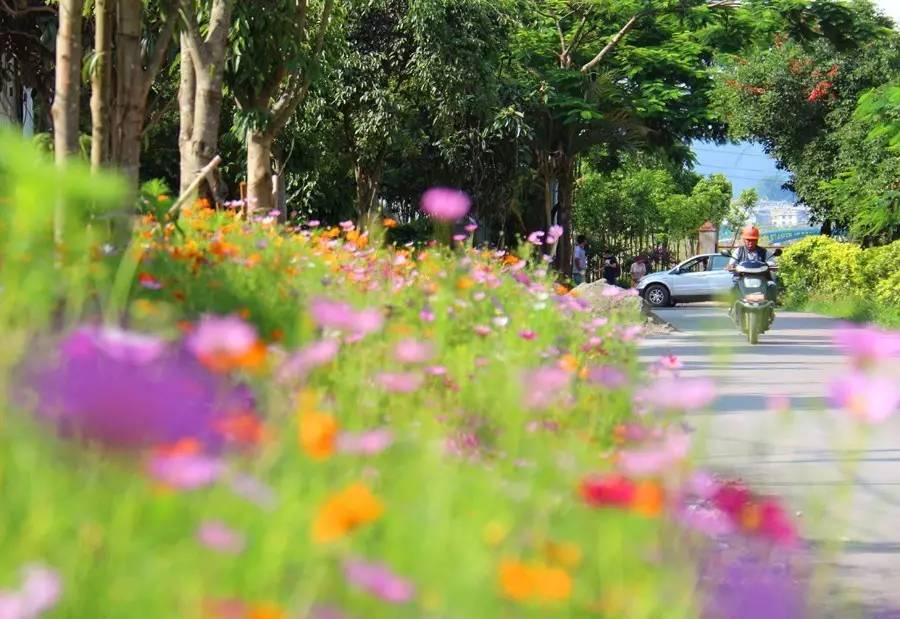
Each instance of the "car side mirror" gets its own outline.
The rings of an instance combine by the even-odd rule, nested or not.
[[[729,251],[725,250],[721,250],[719,253],[721,254],[719,255],[725,256],[730,258],[731,257],[731,253]]]
[[[783,253],[781,248],[776,248],[778,249],[775,249],[772,255],[775,257],[781,256],[782,254]]]

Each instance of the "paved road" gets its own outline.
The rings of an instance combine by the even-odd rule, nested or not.
[[[812,542],[844,542],[830,557],[829,564],[834,565],[843,588],[881,608],[900,608],[900,414],[862,438],[838,411],[828,411],[824,398],[828,383],[847,368],[843,355],[830,341],[836,321],[812,314],[780,312],[771,330],[761,336],[758,346],[750,346],[728,319],[723,308],[709,303],[659,310],[656,314],[679,331],[649,338],[642,344],[641,359],[649,364],[667,353],[676,355],[684,362],[683,377],[712,377],[719,386],[719,397],[712,412],[692,415],[689,422],[695,429],[703,463],[709,468],[738,475],[758,488],[784,496],[797,512]],[[786,414],[769,410],[767,397],[773,393],[790,397],[792,411]],[[900,361],[888,369],[900,380]]]

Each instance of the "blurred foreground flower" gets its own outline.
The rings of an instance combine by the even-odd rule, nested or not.
[[[423,212],[440,221],[453,222],[465,216],[469,211],[471,200],[464,192],[454,189],[436,187],[426,191],[423,195],[421,201],[421,207]]]
[[[891,359],[893,357],[900,355],[900,333],[879,329],[875,327],[861,327],[850,325],[846,325],[834,331],[834,341],[839,346],[849,355],[857,366],[867,366]]]
[[[305,453],[314,460],[324,460],[333,454],[335,449],[335,442],[338,430],[338,425],[336,421],[331,415],[313,410],[302,410],[298,412],[299,420],[299,442]]]
[[[515,560],[503,560],[498,568],[501,591],[506,598],[521,602],[527,601],[550,602],[565,601],[571,596],[572,582],[570,575],[564,570],[556,567],[551,567],[538,563],[530,564]]]
[[[379,519],[384,510],[382,502],[372,494],[368,487],[361,483],[356,483],[330,497],[319,510],[313,524],[312,533],[313,540],[318,543],[325,543],[337,540],[363,525],[374,522]]]
[[[327,339],[314,342],[300,349],[290,356],[281,367],[278,373],[278,377],[280,381],[304,380],[313,369],[330,363],[336,358],[340,348],[340,341],[333,339]]]
[[[637,403],[657,411],[686,412],[704,408],[715,400],[715,387],[712,381],[704,379],[679,379],[671,377],[665,377],[657,380],[649,386],[637,392],[636,397]]]
[[[148,468],[148,472],[154,479],[168,488],[186,490],[192,490],[204,487],[217,482],[224,472],[225,468],[224,463],[219,459],[201,454],[176,454],[172,455],[156,455],[151,458]]]
[[[543,367],[525,373],[522,379],[522,385],[524,390],[523,403],[526,408],[533,409],[547,408],[559,400],[565,393],[572,381],[571,373],[559,367]]]
[[[662,511],[665,504],[665,495],[662,488],[657,482],[649,480],[637,482],[619,475],[588,477],[582,481],[579,489],[582,499],[589,505],[593,507],[614,507],[630,510],[642,515],[650,517],[658,516]]]
[[[652,442],[635,449],[622,450],[617,455],[616,463],[620,471],[629,477],[657,475],[666,471],[677,465],[687,457],[691,443],[690,436],[683,432],[670,430],[661,441]]]
[[[775,543],[788,546],[796,544],[798,537],[797,530],[784,508],[775,498],[758,496],[739,483],[728,483],[720,486],[712,497],[711,503],[729,517],[738,529],[746,533],[767,539]]]
[[[323,298],[313,299],[310,304],[309,311],[315,323],[321,328],[332,329],[359,336],[364,336],[378,331],[383,327],[384,317],[380,311],[373,309],[356,310],[346,303]]]
[[[400,604],[408,602],[415,596],[415,589],[412,583],[394,574],[387,566],[377,563],[371,563],[356,559],[351,559],[344,562],[343,569],[346,580],[353,586],[388,603]]]
[[[392,444],[393,440],[393,433],[388,429],[377,429],[359,433],[352,433],[344,432],[339,434],[337,438],[337,450],[343,453],[366,455],[375,455],[382,452]]]
[[[884,422],[895,413],[900,405],[900,387],[897,380],[884,376],[871,375],[858,372],[853,372],[837,379],[831,384],[829,398],[831,405],[846,411],[859,421],[874,423]]]
[[[259,367],[265,359],[266,351],[264,344],[259,340],[255,328],[237,316],[213,316],[207,315],[202,318],[188,337],[187,346],[203,364],[215,371],[223,372],[235,369]]]
[[[222,377],[212,374],[188,355],[157,339],[142,335],[95,327],[82,327],[62,340],[56,361],[29,368],[27,382],[37,396],[36,413],[42,418],[55,424],[63,434],[112,447],[130,449],[172,444],[185,439],[194,439],[205,447],[214,448],[226,443],[222,423],[234,410],[244,415],[253,408],[252,395],[245,389],[234,387]]]
[[[210,549],[227,554],[238,554],[243,551],[245,544],[245,537],[222,522],[216,521],[206,521],[200,525],[197,531],[197,538],[200,543]]]
[[[53,609],[57,604],[61,595],[62,587],[61,579],[57,572],[43,565],[35,564],[26,566],[21,570],[22,582],[18,590],[0,590],[0,619],[36,619]]]

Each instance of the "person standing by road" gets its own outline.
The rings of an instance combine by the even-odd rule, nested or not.
[[[630,271],[632,282],[632,286],[636,287],[640,281],[647,273],[647,269],[645,259],[641,256],[637,256],[630,267]]]
[[[587,240],[585,235],[579,235],[576,240],[576,246],[574,251],[573,278],[575,285],[579,285],[585,282],[587,267],[587,256],[586,252]]]
[[[606,282],[611,285],[616,285],[616,282],[621,273],[621,270],[617,258],[613,255],[608,255],[605,261],[603,271]]]

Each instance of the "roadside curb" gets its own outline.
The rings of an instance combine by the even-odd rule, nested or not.
[[[642,303],[641,312],[648,320],[656,325],[663,326],[674,332],[679,332],[681,331],[670,322],[661,317],[645,303]]]

